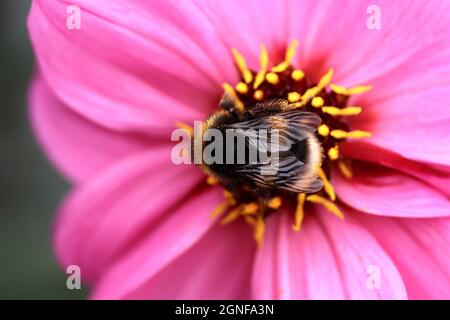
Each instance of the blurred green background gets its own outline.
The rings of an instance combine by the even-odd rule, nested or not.
[[[26,20],[31,0],[0,0],[0,35],[0,60],[1,64],[0,73],[0,194],[0,299],[79,299],[86,296],[85,290],[68,290],[66,286],[66,273],[57,265],[52,251],[51,240],[52,223],[55,209],[70,186],[60,177],[45,158],[34,139],[28,122],[26,100],[28,82],[32,73],[34,60],[26,29]]]

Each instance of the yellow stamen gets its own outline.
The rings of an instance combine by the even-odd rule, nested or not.
[[[236,91],[240,93],[241,94],[246,94],[248,91],[249,90],[248,85],[242,82],[239,82],[236,86]]]
[[[310,195],[305,199],[308,201],[319,204],[323,205],[326,209],[335,215],[342,220],[344,219],[344,215],[334,203],[322,197],[315,194],[311,195]]]
[[[350,95],[361,94],[371,90],[372,89],[372,85],[360,86],[356,86],[349,88],[334,84],[330,84],[330,87],[335,93],[345,95]]]
[[[252,216],[244,216],[244,219],[248,224],[253,225],[255,224],[256,219]]]
[[[244,106],[243,102],[239,99],[233,87],[227,83],[223,83],[223,88],[226,93],[233,99],[237,108],[240,112],[244,111]]]
[[[323,124],[318,127],[318,132],[320,135],[325,137],[328,136],[328,135],[330,131],[329,127],[325,124]]]
[[[324,106],[326,107],[322,107],[322,111],[333,116],[352,116],[360,114],[362,110],[362,108],[358,106],[349,106],[341,109],[333,106]]]
[[[314,97],[328,85],[333,75],[333,69],[330,69],[319,81],[317,85],[306,90],[304,94],[302,96],[302,103],[305,104],[311,99]]]
[[[240,215],[242,208],[241,206],[238,207],[230,211],[220,222],[221,225],[225,225],[230,223],[237,219]]]
[[[338,168],[344,177],[348,178],[348,179],[352,178],[353,174],[350,165],[343,161],[338,161]]]
[[[254,89],[257,89],[259,86],[264,80],[267,69],[268,61],[268,55],[266,47],[263,45],[261,45],[260,64],[260,71],[257,73],[253,86]]]
[[[258,212],[259,208],[259,206],[257,203],[253,202],[245,204],[242,205],[242,210],[240,213],[240,214],[245,215],[252,215]]]
[[[277,197],[272,198],[267,202],[267,206],[272,209],[276,209],[275,210],[281,207],[282,203],[282,202],[281,198],[277,196]]]
[[[248,68],[245,60],[243,56],[234,48],[231,50],[236,64],[242,76],[242,77],[246,83],[250,83],[253,79],[253,75],[252,74]]]
[[[213,219],[217,217],[223,213],[229,206],[230,205],[228,201],[226,201],[218,205],[210,215],[210,218]]]
[[[262,215],[259,215],[256,220],[255,222],[254,229],[254,238],[256,241],[259,247],[261,247],[263,243],[263,241],[265,226],[264,219]]]
[[[255,100],[260,101],[264,98],[264,92],[261,90],[257,90],[253,93],[255,94],[253,95]]]
[[[321,97],[314,97],[311,102],[312,106],[318,108],[322,107],[324,104],[324,99]]]
[[[191,126],[182,122],[178,121],[176,121],[176,126],[179,128],[184,130],[188,132],[188,133],[192,138],[194,135],[194,128]]]
[[[332,130],[330,134],[333,137],[337,139],[352,138],[364,138],[371,137],[372,134],[370,132],[359,130],[352,131],[348,132],[341,130]]]
[[[266,77],[267,82],[268,82],[273,85],[275,85],[279,83],[279,77],[276,73],[272,72],[268,72],[270,73],[267,73],[265,77]]]
[[[272,71],[275,72],[282,72],[286,70],[291,64],[291,62],[295,54],[296,48],[298,45],[298,40],[293,40],[287,50],[286,49],[285,57],[284,61],[272,68]]]
[[[298,81],[304,78],[305,75],[303,71],[298,69],[296,70],[294,70],[291,74],[291,78],[296,81]]]
[[[321,180],[323,181],[324,187],[325,192],[329,195],[330,199],[334,201],[336,198],[335,192],[333,187],[331,183],[329,181],[324,171],[319,167],[317,167],[316,171]]]
[[[328,156],[330,159],[331,160],[335,160],[339,158],[339,149],[337,145],[333,147],[328,150]]]
[[[223,193],[225,198],[228,203],[232,205],[236,204],[236,200],[234,198],[233,194],[230,192],[226,190],[225,189],[224,193]]]
[[[297,92],[289,92],[288,95],[288,101],[292,103],[295,102],[299,101],[301,99],[301,95]]]
[[[299,231],[301,227],[304,216],[304,209],[303,209],[306,196],[305,193],[299,193],[297,196],[297,205],[295,213],[295,219],[294,223],[293,228],[295,231]]]
[[[207,184],[212,185],[217,185],[219,181],[216,177],[212,176],[208,176],[207,181],[206,180]]]

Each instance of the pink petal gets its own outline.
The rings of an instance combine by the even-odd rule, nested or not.
[[[341,221],[321,209],[308,215],[299,233],[292,231],[292,215],[274,215],[268,223],[268,228],[263,248],[258,252],[255,263],[253,282],[253,293],[255,298],[266,299],[280,298],[287,299],[405,299],[406,295],[403,282],[395,266],[383,249],[367,230],[354,220],[351,216],[347,215],[345,221]],[[382,270],[382,281],[379,289],[373,288],[367,285],[369,277],[368,268],[375,265]]]
[[[360,211],[377,215],[381,215],[403,217],[429,217],[450,216],[450,202],[447,197],[440,192],[427,185],[423,182],[407,175],[380,166],[366,165],[362,163],[354,163],[353,168],[353,177],[348,179],[339,174],[336,169],[333,173],[333,184],[339,199]]]
[[[97,125],[72,111],[55,97],[41,76],[37,75],[32,82],[30,90],[30,114],[33,127],[40,142],[52,161],[62,172],[66,176],[73,181],[78,182],[88,179],[104,168],[127,155],[141,151],[150,146],[150,141],[134,134],[120,133]]]
[[[154,225],[151,229],[141,233],[143,239],[129,247],[126,253],[115,264],[110,264],[108,270],[102,269],[105,275],[96,286],[97,293],[93,296],[115,299],[123,298],[141,288],[150,279],[172,263],[175,259],[187,251],[205,235],[215,222],[210,216],[219,203],[223,201],[222,189],[209,187],[205,190],[200,191],[187,200],[185,204],[175,208],[171,211],[166,211],[163,219]]]
[[[360,214],[358,218],[375,236],[385,249],[397,266],[405,282],[408,294],[411,299],[450,299],[450,255],[448,251],[450,240],[450,218],[420,219],[397,219],[376,217]]]
[[[450,196],[450,190],[448,186],[450,183],[450,167],[444,166],[433,166],[412,161],[392,152],[361,141],[353,141],[345,143],[340,146],[340,149],[345,156],[355,159],[368,161],[386,166],[408,174],[418,179],[436,189],[447,196]]]
[[[255,243],[252,236],[252,229],[241,221],[225,226],[216,225],[201,239],[193,246],[152,278],[142,284],[138,290],[121,297],[131,299],[250,299],[250,281],[253,258],[255,251]],[[108,288],[117,284],[116,278],[106,275],[106,279],[96,289],[92,298],[100,299],[117,298],[115,292],[111,292]],[[132,268],[129,273],[135,272]],[[112,280],[111,284],[105,283]]]
[[[114,261],[131,250],[148,234],[157,235],[160,229],[174,220],[183,225],[183,215],[200,203],[214,202],[215,198],[204,200],[200,195],[197,201],[197,191],[193,189],[204,177],[199,169],[188,165],[177,166],[170,163],[170,149],[166,147],[154,148],[147,152],[131,156],[110,167],[88,182],[78,187],[66,200],[60,210],[56,227],[55,246],[58,257],[63,265],[77,264],[82,268],[85,279],[92,282]],[[186,228],[194,237],[194,232],[206,229],[208,225],[207,218],[200,214],[203,210],[198,210],[198,217],[196,212],[191,212],[192,220],[200,220],[204,224],[195,228]],[[192,197],[196,200],[186,201],[187,196]],[[211,209],[212,205],[205,205],[206,209]],[[161,246],[164,239],[160,238]]]
[[[221,93],[220,54],[217,61],[211,60],[212,55],[204,50],[205,43],[216,44],[209,41],[203,41],[190,36],[190,30],[182,30],[171,16],[175,13],[164,7],[164,2],[118,1],[99,0],[95,1],[76,0],[70,3],[81,8],[81,30],[69,30],[65,25],[68,4],[63,2],[38,0],[33,2],[28,23],[32,41],[43,75],[59,97],[70,107],[90,119],[105,126],[125,131],[134,130],[149,132],[159,136],[166,136],[174,126],[176,120],[188,122],[205,118],[205,114],[217,105]],[[207,34],[208,40],[213,39],[212,34]]]

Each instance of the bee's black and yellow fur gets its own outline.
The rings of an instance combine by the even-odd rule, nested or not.
[[[244,202],[258,200],[266,200],[281,192],[294,193],[313,193],[319,191],[323,186],[322,181],[317,177],[316,168],[321,165],[322,157],[322,148],[315,134],[316,129],[321,123],[320,117],[313,113],[294,109],[290,106],[287,100],[278,99],[257,103],[252,106],[246,106],[245,110],[239,109],[232,98],[226,93],[220,103],[221,110],[211,115],[203,124],[203,130],[213,128],[220,130],[225,135],[226,129],[278,129],[280,139],[279,170],[274,175],[262,175],[260,170],[263,164],[257,162],[250,163],[247,156],[244,164],[202,164],[208,174],[215,177],[226,189],[232,193],[237,200]],[[207,146],[208,142],[203,142],[203,148]],[[222,148],[226,149],[226,140]],[[247,151],[251,146],[246,144]]]

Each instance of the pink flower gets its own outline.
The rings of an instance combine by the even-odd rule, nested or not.
[[[63,266],[76,264],[81,267],[82,277],[93,289],[93,298],[164,298],[359,299],[450,298],[450,138],[450,3],[446,1],[376,1],[381,13],[381,29],[371,30],[366,25],[367,9],[374,1],[261,1],[73,0],[69,3],[80,7],[80,29],[68,29],[66,25],[68,1],[34,0],[29,17],[29,30],[40,70],[32,82],[30,97],[32,123],[39,140],[51,160],[73,184],[73,190],[60,208],[54,235],[56,253]],[[339,143],[339,157],[353,160],[353,176],[347,179],[333,163],[329,177],[337,195],[336,205],[346,218],[340,221],[320,205],[308,205],[300,231],[292,231],[294,207],[285,204],[265,220],[264,244],[258,248],[252,236],[253,230],[241,218],[223,227],[209,216],[223,200],[223,187],[206,185],[204,174],[195,166],[172,164],[170,135],[177,121],[188,123],[204,119],[215,110],[222,94],[222,83],[236,84],[239,79],[230,50],[236,47],[252,70],[259,70],[260,43],[266,45],[271,63],[283,62],[285,50],[294,38],[300,41],[292,64],[316,82],[330,68],[334,69],[333,83],[349,86],[371,84],[371,91],[351,98],[351,104],[363,107],[361,115],[351,118],[351,128],[371,132],[373,137]]]

